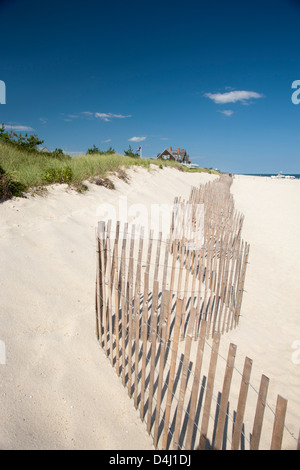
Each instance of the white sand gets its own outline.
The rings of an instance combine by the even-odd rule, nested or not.
[[[250,244],[250,250],[240,322],[238,329],[230,332],[227,339],[237,344],[239,356],[249,356],[253,361],[253,369],[252,376],[255,383],[262,373],[270,379],[269,393],[270,405],[275,406],[277,393],[288,400],[286,425],[294,438],[287,432],[282,447],[295,449],[300,426],[300,285],[300,220],[299,216],[300,194],[300,180],[274,180],[265,177],[235,176],[231,191],[234,197],[235,205],[245,216],[243,236]]]
[[[142,169],[130,170],[131,184],[115,179],[117,190],[113,191],[94,185],[83,195],[68,190],[63,186],[53,186],[46,197],[38,196],[8,201],[0,205],[0,346],[5,345],[6,351],[5,364],[0,364],[1,377],[0,386],[0,449],[152,449],[152,440],[115,372],[96,341],[94,304],[95,294],[95,229],[99,207],[105,202],[113,203],[117,208],[120,196],[127,196],[129,205],[140,202],[149,208],[152,203],[165,203],[172,204],[175,196],[188,197],[191,185],[198,185],[216,177],[206,174],[188,174],[169,169],[160,170],[150,173]],[[0,362],[4,362],[3,348],[0,347]]]
[[[38,196],[8,201],[0,205],[0,339],[6,347],[6,362],[0,365],[1,376],[0,395],[0,449],[153,449],[152,440],[115,372],[97,342],[95,332],[94,294],[95,280],[95,228],[99,209],[104,202],[113,203],[117,208],[120,196],[126,196],[128,205],[139,203],[149,209],[151,204],[172,203],[175,196],[188,197],[191,187],[215,178],[206,174],[188,174],[169,169],[149,173],[142,169],[130,170],[131,184],[115,179],[117,187],[115,191],[92,185],[86,194],[80,195],[61,186],[52,187],[46,197]],[[287,427],[289,431],[284,442],[284,448],[295,448],[300,424],[299,388],[300,382],[300,246],[300,222],[299,218],[300,180],[274,180],[256,177],[236,176],[231,189],[235,199],[236,208],[245,214],[243,236],[250,244],[250,255],[239,327],[221,339],[221,352],[225,354],[229,341],[238,346],[236,363],[241,371],[245,355],[253,359],[252,383],[257,390],[262,372],[270,378],[270,406],[275,407],[277,393],[288,399]]]

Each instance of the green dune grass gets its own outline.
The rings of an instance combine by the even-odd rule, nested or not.
[[[4,143],[0,143],[0,182],[0,197],[2,200],[15,195],[20,196],[20,190],[25,192],[46,186],[53,183],[66,183],[80,191],[87,188],[83,185],[85,181],[93,181],[95,177],[106,178],[113,173],[136,166],[151,170],[151,165],[155,165],[159,168],[170,167],[187,172],[204,172],[216,173],[215,171],[201,168],[188,168],[174,161],[166,161],[160,160],[128,157],[117,154],[100,154],[84,155],[72,157],[65,155],[55,158],[44,153],[40,152],[27,152],[19,149],[12,145]],[[19,185],[19,190],[15,194],[13,184]],[[8,189],[11,185],[11,191]]]

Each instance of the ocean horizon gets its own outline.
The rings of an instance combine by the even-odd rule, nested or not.
[[[261,173],[257,174],[249,173],[240,173],[238,174],[249,176],[257,176],[266,177],[277,176],[278,173]],[[294,179],[300,179],[300,174],[288,173],[289,174],[282,173],[282,176],[292,176],[296,178]]]

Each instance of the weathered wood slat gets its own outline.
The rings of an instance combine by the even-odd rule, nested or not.
[[[224,428],[227,415],[228,403],[231,383],[236,354],[236,345],[230,344],[227,361],[221,398],[219,409],[217,426],[215,439],[214,444],[214,450],[221,450],[222,446]]]
[[[256,409],[250,446],[250,450],[259,450],[259,444],[262,430],[264,413],[266,404],[266,399],[268,390],[269,382],[269,378],[262,374],[261,381],[258,396]]]
[[[210,412],[213,394],[213,391],[216,369],[220,341],[220,337],[219,333],[215,333],[214,336],[212,348],[211,353],[209,369],[206,388],[205,399],[203,409],[203,413],[200,433],[199,450],[204,450],[206,446]]]
[[[192,387],[192,391],[190,403],[189,416],[185,446],[186,449],[191,449],[192,445],[192,441],[193,433],[196,421],[195,417],[196,411],[198,394],[200,386],[202,364],[204,352],[206,330],[207,326],[207,322],[203,319],[200,325],[200,332],[199,336],[194,375],[194,379]]]
[[[245,359],[243,374],[241,380],[241,384],[235,420],[232,440],[232,444],[231,446],[232,450],[239,450],[243,424],[243,422],[246,405],[248,391],[251,372],[252,366],[252,360],[247,357]]]
[[[154,385],[155,369],[156,346],[157,340],[158,311],[158,302],[159,284],[157,280],[154,280],[152,305],[151,314],[150,334],[151,350],[150,368],[149,381],[148,406],[147,429],[149,435],[151,431],[152,419],[153,390]]]
[[[287,400],[282,397],[278,394],[274,422],[273,431],[271,445],[271,450],[281,450],[283,435],[285,418],[286,414],[287,406]]]
[[[168,436],[169,430],[169,426],[171,411],[171,406],[173,398],[173,391],[175,374],[176,366],[176,362],[178,351],[180,328],[182,316],[182,307],[183,303],[182,299],[178,298],[176,304],[175,324],[174,329],[174,334],[172,352],[170,369],[169,374],[168,389],[166,405],[164,423],[164,428],[162,442],[162,450],[167,449]]]

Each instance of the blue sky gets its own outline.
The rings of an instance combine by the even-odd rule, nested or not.
[[[68,1],[0,0],[1,42],[0,79],[6,84],[6,104],[0,104],[0,120],[9,129],[37,133],[49,149],[62,148],[69,153],[85,152],[92,144],[106,150],[110,145],[121,154],[131,144],[134,150],[142,145],[143,156],[154,157],[167,146],[186,148],[193,162],[202,166],[240,173],[300,173],[300,106],[292,103],[292,83],[300,78],[299,44],[300,40],[300,2],[295,0],[209,1],[119,1]]]

